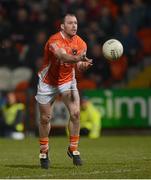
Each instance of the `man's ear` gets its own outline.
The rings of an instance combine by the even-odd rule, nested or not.
[[[61,30],[64,30],[64,24],[61,24]]]

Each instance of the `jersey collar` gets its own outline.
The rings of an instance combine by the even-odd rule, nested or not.
[[[60,30],[60,33],[63,39],[69,42],[70,42],[75,38],[73,37],[70,39],[66,38],[62,32]]]

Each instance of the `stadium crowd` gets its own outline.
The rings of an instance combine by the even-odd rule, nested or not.
[[[111,87],[115,82],[123,79],[129,66],[134,66],[141,61],[144,56],[149,54],[149,52],[144,50],[145,48],[139,36],[139,32],[145,29],[149,29],[151,24],[151,13],[149,7],[149,1],[137,0],[65,0],[61,1],[57,0],[14,0],[0,0],[0,7],[0,66],[6,66],[12,69],[22,66],[30,68],[33,72],[33,75],[30,87],[35,87],[37,77],[36,74],[40,65],[42,62],[43,52],[43,48],[47,38],[57,31],[63,15],[69,11],[77,15],[79,30],[78,34],[88,43],[88,55],[94,59],[93,67],[84,74],[79,76],[86,81],[80,81],[86,84],[81,84],[80,88],[90,88]],[[114,63],[105,60],[101,51],[101,46],[106,40],[111,38],[116,38],[121,41],[124,47],[124,55],[121,60]]]

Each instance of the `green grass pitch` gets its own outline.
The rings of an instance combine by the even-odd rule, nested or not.
[[[47,170],[40,169],[38,155],[39,157],[39,146],[37,138],[26,138],[25,140],[19,141],[7,139],[0,139],[0,178],[8,178],[27,179],[29,178],[36,179],[89,179],[93,178],[94,179],[133,179],[147,179],[151,178],[151,136],[104,136],[99,139],[95,140],[91,140],[87,138],[81,138],[80,143],[80,147],[81,157],[83,158],[84,164],[82,167],[76,167],[72,165],[72,161],[68,158],[66,154],[66,150],[68,145],[68,141],[67,137],[51,137],[50,140],[51,147],[50,148],[51,168]]]

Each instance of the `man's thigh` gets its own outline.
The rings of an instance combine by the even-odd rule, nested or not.
[[[38,103],[39,108],[41,116],[45,115],[46,117],[48,115],[49,117],[52,113],[52,108],[50,103],[46,104],[40,104]]]
[[[62,93],[63,102],[64,102],[70,112],[79,111],[80,111],[80,101],[79,94],[78,90],[69,90],[71,91],[66,91]]]

